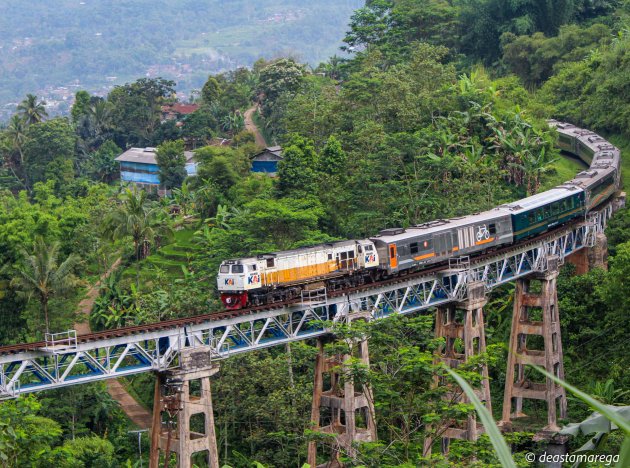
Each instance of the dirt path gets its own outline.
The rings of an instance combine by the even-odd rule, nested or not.
[[[267,147],[267,142],[258,128],[255,124],[253,120],[253,115],[256,111],[258,109],[258,105],[255,105],[250,108],[244,113],[245,126],[247,131],[252,132],[255,136],[255,140],[256,144],[263,147]]]
[[[114,400],[118,402],[123,411],[131,421],[141,429],[150,428],[152,423],[152,418],[151,413],[138,403],[126,390],[118,380],[112,379],[106,381],[107,390]],[[111,266],[88,291],[85,297],[79,304],[77,308],[77,320],[83,320],[74,324],[77,335],[83,335],[91,332],[89,321],[89,316],[95,301],[98,296],[101,284],[111,273],[117,269],[121,262],[121,258],[118,258]]]

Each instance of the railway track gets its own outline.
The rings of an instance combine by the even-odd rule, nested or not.
[[[254,314],[300,303],[300,298],[288,301],[278,302],[243,309],[218,311],[219,312],[168,320],[160,322],[126,327],[89,333],[77,336],[77,343],[85,343],[95,341],[175,328]],[[328,297],[337,297],[353,293],[403,282],[415,278],[430,275],[448,269],[448,261],[416,272],[366,284],[360,286],[330,291]],[[40,349],[45,347],[47,343],[43,341],[0,346],[0,355],[7,355]],[[556,233],[577,225],[585,221],[577,220],[539,235],[517,245],[521,247],[539,242],[548,237],[553,237]],[[471,265],[493,256],[498,256],[508,253],[516,248],[513,244],[502,248],[486,252],[470,258]]]

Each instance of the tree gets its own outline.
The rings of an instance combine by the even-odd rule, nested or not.
[[[204,85],[201,92],[202,100],[205,105],[209,106],[214,103],[217,102],[221,95],[221,88],[219,83],[215,77],[210,76]]]
[[[49,323],[48,308],[50,299],[54,296],[62,295],[71,290],[77,285],[77,280],[73,274],[73,270],[80,260],[78,256],[72,254],[60,262],[59,256],[60,252],[60,245],[58,241],[48,245],[40,235],[35,240],[32,254],[22,251],[23,262],[17,271],[18,275],[12,281],[12,286],[19,290],[29,301],[34,295],[40,303],[45,320],[45,332],[49,333]]]
[[[144,146],[151,142],[155,131],[158,127],[160,122],[160,106],[168,101],[175,93],[175,82],[160,78],[152,79],[142,78],[133,83],[115,87],[108,96],[108,101],[111,105],[111,118],[115,125],[115,141],[117,145],[124,148],[130,144]]]
[[[136,263],[136,287],[139,291],[139,261],[148,255],[151,245],[156,243],[162,238],[172,238],[172,230],[165,220],[160,218],[160,209],[148,201],[146,191],[142,190],[132,191],[128,189],[123,194],[122,202],[106,217],[104,235],[112,240],[117,240],[131,237],[133,244]]]
[[[91,100],[90,96],[88,92],[84,90],[79,90],[75,95],[75,100],[71,110],[72,121],[76,123],[84,116],[88,114],[89,109]]]
[[[312,140],[305,139],[297,135],[293,135],[283,150],[283,158],[278,165],[278,175],[279,179],[278,188],[279,193],[284,196],[294,193],[311,194],[315,193],[315,188],[317,180],[317,176],[318,156],[315,150]]]
[[[177,140],[175,141],[167,141],[158,146],[156,152],[156,157],[159,170],[159,176],[161,185],[167,190],[180,187],[187,175],[185,167],[186,163],[184,140]]]
[[[342,171],[344,170],[347,159],[347,155],[342,148],[340,141],[332,134],[327,141],[319,156],[319,171],[330,176],[342,176]]]
[[[116,179],[119,171],[118,163],[114,159],[121,154],[122,150],[111,140],[107,140],[99,149],[91,154],[85,164],[85,168],[88,174],[96,180],[101,181],[105,183],[109,183]]]
[[[301,85],[304,77],[304,72],[303,67],[291,59],[280,59],[263,68],[260,73],[260,80],[258,86],[258,93],[264,95],[265,103],[263,107],[263,114],[268,115],[273,104],[282,94],[287,93],[290,95],[296,92]]]
[[[54,180],[58,190],[71,181],[74,176],[73,164],[76,141],[76,136],[67,119],[63,118],[54,118],[47,121],[31,124],[28,128],[27,139],[24,145],[24,161],[29,183],[34,184],[39,181]]]
[[[381,44],[389,27],[389,17],[393,3],[391,0],[374,0],[366,3],[366,6],[355,11],[352,16],[350,22],[350,29],[343,41],[349,46],[344,46],[342,50],[353,51],[360,47],[366,47]]]
[[[3,402],[0,406],[0,462],[4,466],[41,466],[42,459],[46,457],[51,451],[51,446],[63,435],[59,424],[55,421],[44,417],[39,414],[42,405],[31,395],[26,397]]]
[[[27,94],[27,97],[17,106],[18,114],[24,119],[27,124],[32,124],[40,122],[44,120],[44,118],[48,116],[47,112],[45,108],[46,102],[37,100],[37,96],[31,94]]]
[[[4,133],[7,139],[9,148],[8,155],[10,160],[12,153],[17,154],[19,158],[19,166],[16,171],[16,164],[12,161],[8,161],[8,165],[13,173],[14,177],[28,190],[28,182],[27,173],[25,169],[24,151],[24,147],[27,140],[27,123],[18,115],[13,115],[10,120],[8,125]]]

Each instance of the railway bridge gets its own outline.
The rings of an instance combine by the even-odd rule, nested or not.
[[[566,411],[566,397],[563,390],[548,379],[543,383],[527,382],[524,371],[525,364],[538,364],[560,378],[564,375],[556,287],[557,270],[566,262],[575,262],[581,270],[605,264],[606,241],[604,230],[613,213],[625,204],[625,195],[618,194],[581,219],[500,249],[473,257],[460,257],[412,274],[338,291],[311,291],[292,301],[76,336],[76,330],[46,335],[45,341],[0,347],[0,399],[12,398],[23,394],[148,372],[157,373],[153,416],[151,466],[158,467],[160,452],[177,452],[180,467],[189,467],[192,453],[206,451],[210,467],[219,467],[212,405],[211,378],[218,372],[221,360],[234,355],[302,340],[317,339],[319,348],[315,368],[312,421],[316,430],[335,435],[334,460],[339,452],[353,455],[353,442],[375,440],[374,403],[370,390],[346,381],[341,389],[339,370],[348,356],[324,356],[322,343],[331,333],[331,323],[350,323],[354,320],[379,320],[395,314],[412,314],[431,309],[436,311],[435,335],[444,338],[444,345],[435,357],[454,367],[485,350],[484,307],[488,291],[510,282],[516,282],[511,334],[504,395],[502,425],[509,427],[511,420],[522,413],[523,399],[546,400],[548,411],[547,432],[557,431],[558,412],[562,418]],[[441,434],[443,450],[448,450],[448,440],[458,438],[474,440],[484,431],[472,414],[466,421],[455,421]],[[491,404],[487,367],[481,365],[480,372],[482,376],[477,392],[489,409]],[[358,340],[351,346],[358,357],[369,365],[368,343]],[[198,413],[204,414],[204,433],[191,432],[190,417]],[[541,335],[544,346],[542,350],[527,349],[527,336]],[[309,446],[309,464],[316,467],[317,447],[313,441]],[[332,416],[325,427],[319,415],[324,409]],[[359,427],[355,412],[362,411],[364,427]],[[425,453],[429,453],[435,441],[428,439],[425,445]],[[201,380],[200,391],[195,391],[191,382]],[[540,282],[540,288],[531,288],[531,282]],[[456,344],[460,340],[464,344],[462,353]],[[330,388],[324,388],[324,381],[330,382]]]

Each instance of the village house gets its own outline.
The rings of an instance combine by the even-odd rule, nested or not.
[[[265,173],[271,176],[276,176],[278,169],[278,162],[283,160],[281,146],[274,146],[272,147],[268,147],[256,155],[252,159],[252,165],[251,172]]]
[[[115,159],[120,163],[120,179],[122,184],[132,184],[138,187],[153,191],[159,191],[160,182],[159,179],[159,170],[156,157],[156,148],[148,147],[146,148],[130,148]],[[186,171],[189,177],[197,175],[197,164],[194,159],[194,153],[190,151],[185,151],[186,163]]]
[[[184,117],[194,112],[199,109],[199,105],[193,104],[173,103],[175,104],[170,104],[161,106],[162,118],[162,122],[170,120],[179,120]]]

